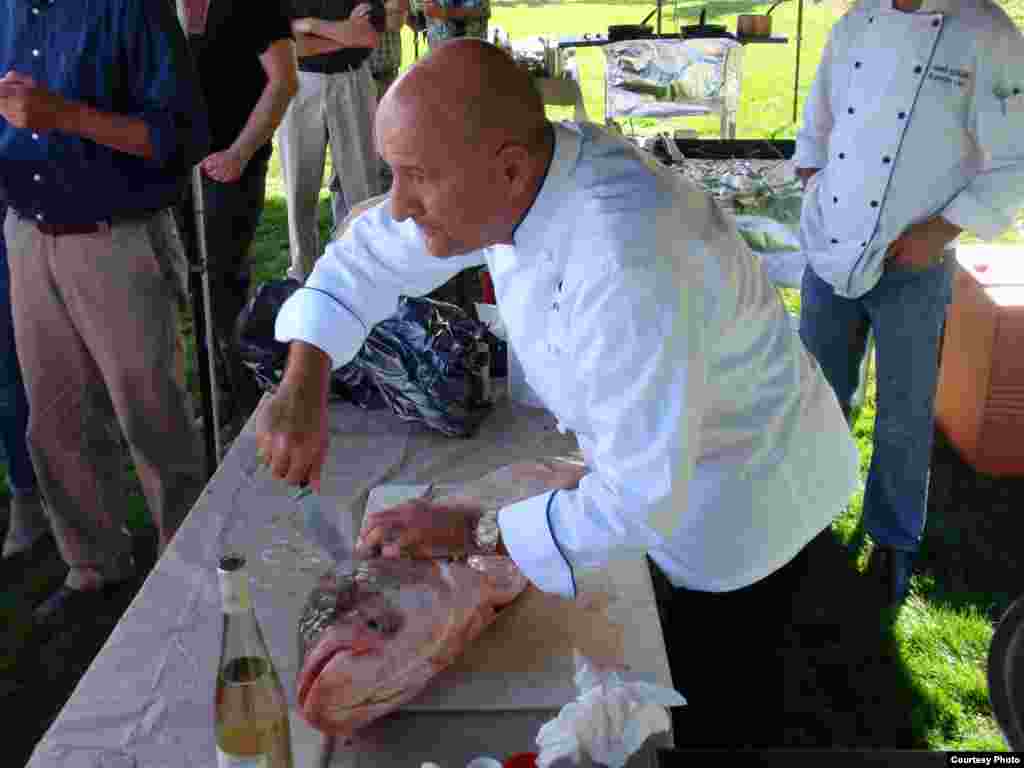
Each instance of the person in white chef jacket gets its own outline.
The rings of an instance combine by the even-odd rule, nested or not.
[[[475,548],[509,554],[538,590],[574,597],[576,570],[604,565],[614,556],[648,553],[673,586],[667,633],[675,680],[696,719],[688,737],[710,744],[776,744],[773,722],[782,688],[775,632],[804,573],[800,554],[841,512],[858,483],[858,456],[835,395],[794,331],[776,292],[735,229],[709,197],[626,141],[590,124],[549,124],[534,85],[506,54],[481,40],[458,40],[441,45],[393,84],[376,117],[378,147],[395,174],[390,199],[357,217],[318,262],[308,281],[281,308],[276,323],[276,339],[290,343],[289,362],[280,389],[262,404],[256,424],[258,450],[276,477],[318,488],[327,439],[326,398],[329,373],[354,357],[374,324],[393,314],[399,294],[424,295],[469,266],[488,265],[507,333],[530,383],[565,429],[575,432],[589,468],[575,488],[551,492],[496,510],[419,501],[386,510],[368,519],[360,552],[430,556]],[[703,609],[692,599],[700,594],[717,597]],[[748,713],[737,734],[736,713]]]
[[[805,184],[800,237],[809,263],[803,279],[800,336],[821,365],[848,417],[869,327],[877,342],[878,399],[873,455],[863,502],[863,524],[875,544],[869,570],[879,581],[888,604],[898,606],[907,595],[914,559],[924,531],[940,343],[955,263],[953,241],[964,228],[988,240],[1010,227],[1024,198],[1024,37],[1002,9],[989,0],[862,0],[833,26],[807,101],[793,159]]]

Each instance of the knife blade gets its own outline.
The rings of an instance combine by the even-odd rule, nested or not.
[[[355,559],[353,539],[340,530],[325,516],[320,496],[307,483],[303,483],[292,498],[301,509],[304,529],[312,538],[314,542],[324,549],[333,561],[336,571],[341,574],[352,574],[355,570]]]
[[[368,558],[355,555],[354,547],[354,536],[347,537],[325,517],[319,494],[314,491],[307,481],[301,484],[298,490],[292,497],[302,511],[304,528],[314,541],[327,552],[334,562],[336,571],[340,574],[352,574],[355,570],[357,560],[370,559],[375,556],[380,557],[380,547]],[[434,493],[434,483],[429,483],[419,498],[425,500],[432,500]]]

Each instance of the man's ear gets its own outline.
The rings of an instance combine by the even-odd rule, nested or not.
[[[530,154],[527,148],[521,144],[509,143],[502,148],[499,153],[500,172],[503,181],[507,186],[508,190],[513,196],[517,196],[525,192],[529,181]]]

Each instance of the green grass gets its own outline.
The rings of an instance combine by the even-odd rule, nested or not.
[[[995,618],[1012,597],[991,586],[979,592],[952,588],[935,562],[958,553],[964,539],[958,520],[929,520],[929,530],[950,540],[952,544],[928,538],[931,559],[912,585],[913,595],[891,626],[883,620],[878,627],[895,649],[895,658],[868,669],[850,667],[847,676],[873,678],[883,701],[908,702],[909,711],[879,711],[878,726],[893,717],[910,720],[912,736],[905,742],[876,745],[899,748],[1006,750],[989,708],[985,677],[985,661]],[[738,136],[751,138],[792,137],[795,131],[792,102],[795,58],[796,3],[787,1],[773,12],[774,33],[790,37],[789,45],[753,45],[746,48]],[[638,23],[654,6],[643,2],[496,3],[493,7],[492,26],[501,26],[514,38],[543,34],[565,34],[602,31],[614,23]],[[266,207],[253,250],[254,283],[283,276],[287,263],[287,217],[276,152],[268,181]],[[799,93],[802,105],[829,29],[842,12],[842,5],[826,2],[819,5],[807,2]],[[871,547],[860,526],[862,497],[859,493],[833,527],[855,568],[862,571]],[[603,118],[603,56],[597,48],[578,51],[584,97],[591,119]],[[876,400],[874,373],[869,378],[866,398],[852,429],[860,450],[862,478],[870,465]],[[637,119],[626,130],[643,133],[670,126],[696,128],[704,138],[717,136],[717,117],[658,122]],[[732,2],[709,6],[709,21],[735,27],[736,13],[764,10],[767,4]],[[132,482],[130,527],[136,528],[147,523],[145,503],[127,463]],[[834,722],[817,712],[825,727],[835,724],[835,744],[848,744],[839,725],[852,713],[838,713]],[[197,398],[198,389],[189,335],[187,379]],[[781,295],[789,311],[799,312],[799,292],[784,290]],[[1024,19],[1024,0],[1003,3],[1018,22]],[[321,230],[325,238],[330,220],[326,191],[322,195]],[[832,598],[853,604],[864,600],[855,587]],[[413,38],[407,30],[403,38],[405,63],[413,61]],[[553,119],[572,119],[570,108],[548,108]],[[665,3],[664,30],[673,28],[673,3]],[[680,6],[690,24],[701,5]],[[1020,236],[1010,232],[1001,239],[1006,242],[1021,242]]]

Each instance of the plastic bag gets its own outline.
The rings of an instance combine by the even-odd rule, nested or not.
[[[669,730],[671,723],[667,707],[684,705],[686,701],[677,691],[641,681],[625,682],[618,670],[599,668],[590,660],[575,652],[575,682],[579,695],[576,700],[564,706],[556,718],[544,724],[539,731],[536,740],[540,753],[537,759],[537,768],[548,768],[557,761],[566,757],[578,764],[584,752],[593,762],[613,768],[622,768],[631,756],[640,749],[650,735]]]
[[[331,395],[369,410],[389,408],[403,420],[422,423],[449,436],[468,437],[474,433],[487,412],[487,403],[470,401],[471,377],[479,377],[490,363],[479,354],[478,345],[481,340],[491,349],[498,342],[485,326],[454,305],[429,299],[402,296],[394,314],[374,327],[354,359],[331,374]],[[274,325],[281,306],[302,285],[293,279],[265,282],[237,319],[236,338],[242,359],[265,391],[279,385],[287,359],[288,345],[274,339]]]

